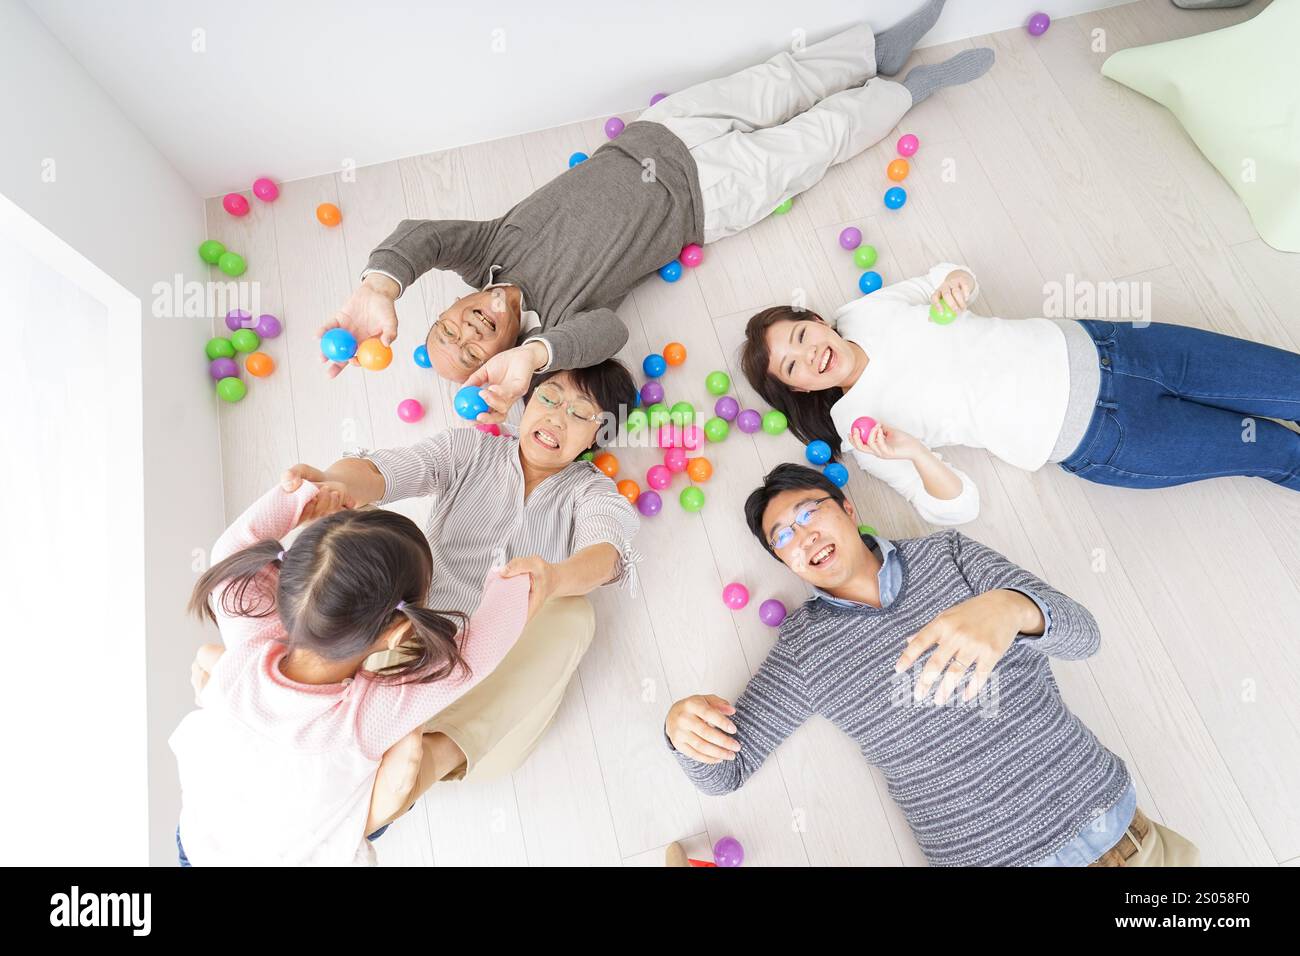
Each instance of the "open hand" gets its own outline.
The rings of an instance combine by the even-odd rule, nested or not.
[[[741,747],[733,736],[737,731],[735,724],[728,718],[736,712],[731,703],[715,695],[694,695],[675,702],[669,710],[665,723],[665,731],[676,750],[701,763],[716,764],[725,760],[734,760]]]
[[[546,347],[539,342],[534,341],[500,352],[490,358],[465,380],[465,386],[480,386],[480,395],[490,407],[489,411],[479,415],[476,421],[484,423],[500,423],[505,421],[511,408],[527,391],[535,371],[547,362]]]
[[[318,341],[332,328],[343,328],[352,334],[358,343],[377,336],[385,346],[390,346],[397,336],[398,324],[395,302],[400,290],[395,281],[372,272],[343,305],[317,332]],[[346,363],[332,362],[321,352],[320,359],[326,366],[326,374],[334,378],[350,364],[358,364],[355,358]]]

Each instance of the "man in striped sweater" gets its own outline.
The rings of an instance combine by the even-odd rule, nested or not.
[[[1136,805],[1136,793],[1126,766],[1066,707],[1049,667],[1049,657],[1084,659],[1097,651],[1100,638],[1097,622],[1084,607],[1003,557],[952,529],[901,542],[858,532],[853,506],[834,484],[813,469],[786,463],[773,470],[745,504],[747,523],[764,547],[814,588],[815,596],[786,619],[773,649],[734,706],[715,695],[696,695],[673,704],[664,729],[680,766],[700,790],[714,795],[735,791],[792,732],[813,715],[822,715],[856,740],[865,759],[881,771],[931,865],[1196,865],[1200,853],[1187,839],[1147,818]]]

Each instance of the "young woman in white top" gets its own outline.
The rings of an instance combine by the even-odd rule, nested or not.
[[[981,446],[1008,463],[1030,471],[1051,463],[1097,483],[1150,489],[1232,474],[1261,477],[1300,491],[1300,435],[1275,421],[1300,419],[1300,354],[1181,325],[1033,318],[1013,320],[975,315],[967,310],[979,291],[971,271],[945,262],[923,276],[890,285],[841,307],[831,325],[814,313],[776,306],[754,315],[748,324],[741,369],[758,394],[788,417],[792,432],[803,441],[824,440],[835,450],[852,453],[863,469],[890,484],[934,524],[959,524],[978,514],[978,490],[968,476],[944,463],[931,449],[948,445]],[[878,423],[862,436],[851,426],[864,415]]]

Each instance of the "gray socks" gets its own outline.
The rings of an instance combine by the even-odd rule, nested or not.
[[[929,0],[914,14],[875,36],[875,55],[878,75],[893,76],[901,70],[912,50],[923,36],[935,24],[943,9],[946,0]]]
[[[967,83],[983,75],[994,64],[995,54],[991,48],[977,48],[963,51],[940,63],[914,67],[900,83],[912,94],[914,106],[942,87]]]

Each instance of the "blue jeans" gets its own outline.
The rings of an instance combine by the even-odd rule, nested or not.
[[[1076,450],[1060,464],[1067,471],[1094,482],[1133,488],[1158,488],[1222,476],[1248,476],[1264,478],[1300,492],[1300,436],[1267,417],[1292,421],[1300,418],[1300,355],[1276,348],[1194,328],[1158,323],[1136,328],[1128,323],[1089,320],[1080,322],[1096,343],[1101,374],[1097,406],[1089,427]]]
[[[178,862],[180,867],[193,867],[185,854],[178,825],[176,832],[176,841],[178,856]],[[385,824],[367,837],[368,840],[373,841],[380,837],[388,828],[392,824]]]

